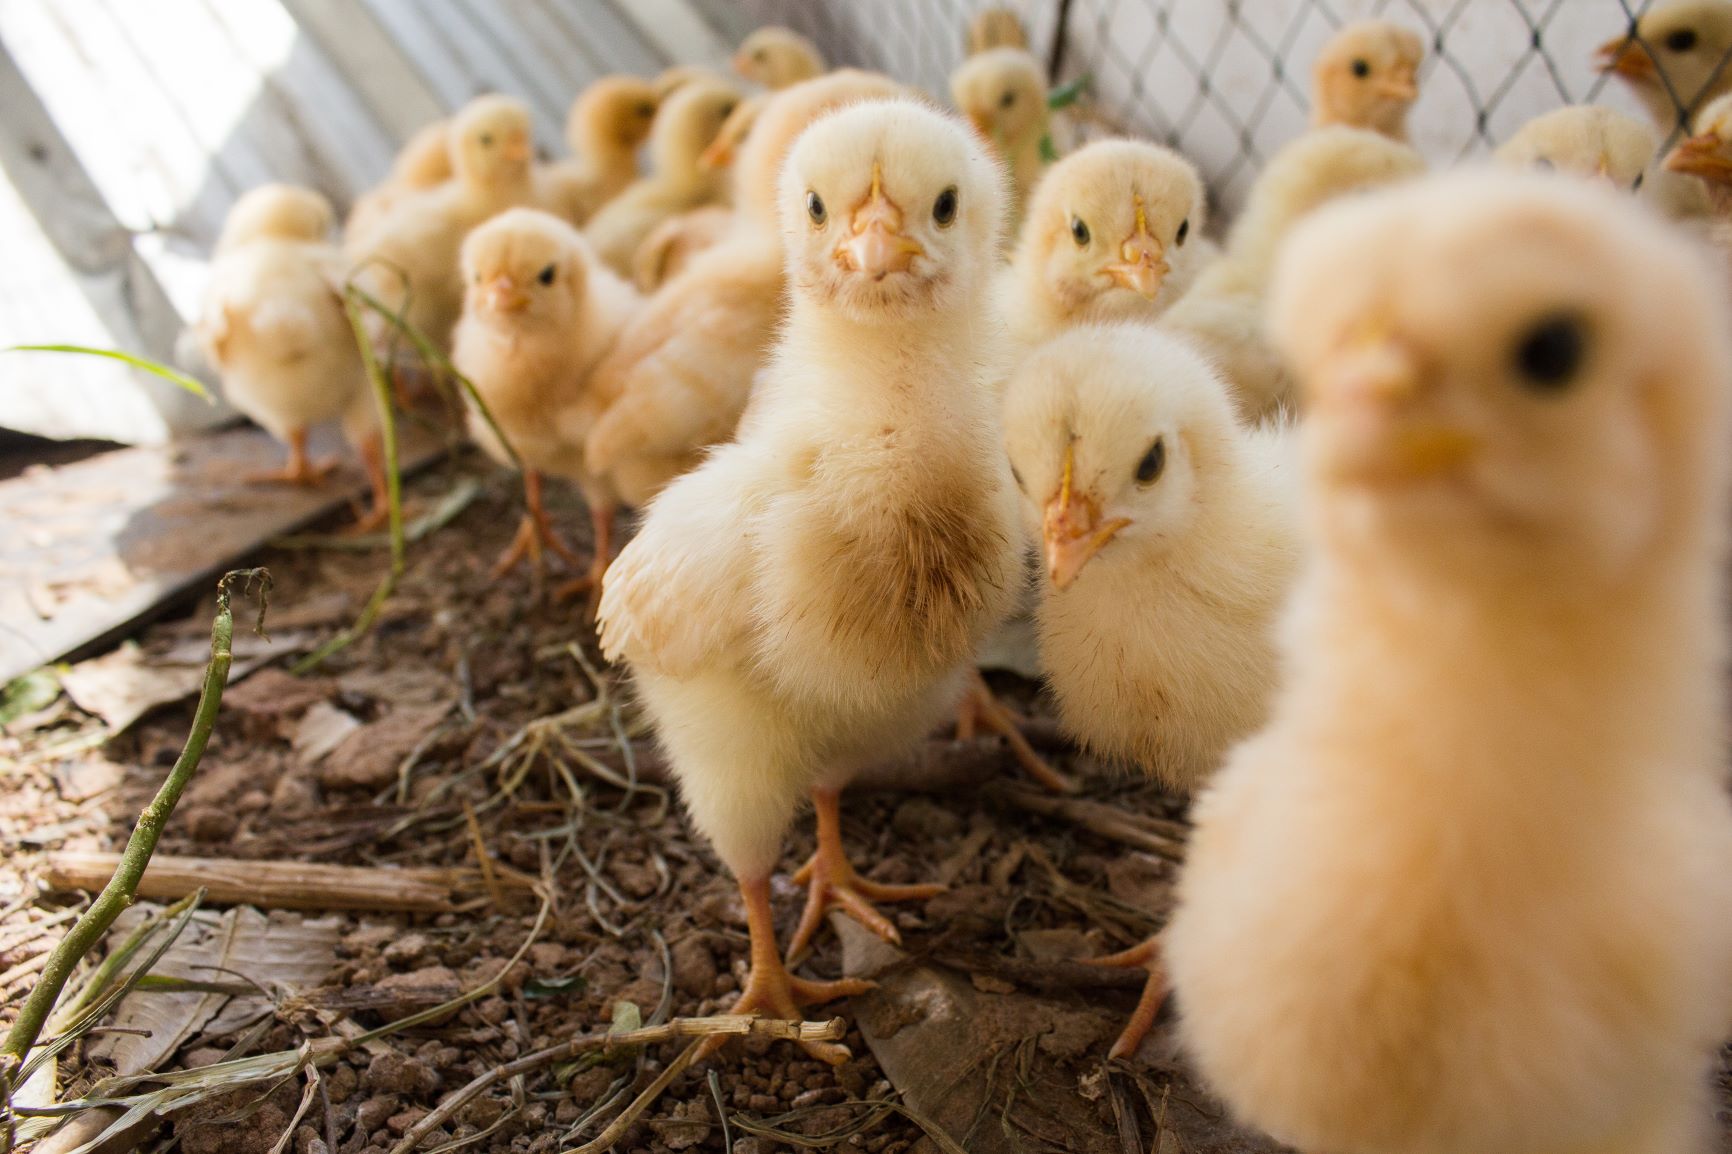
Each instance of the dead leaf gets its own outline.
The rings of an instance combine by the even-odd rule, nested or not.
[[[302,764],[311,765],[319,761],[340,745],[350,734],[362,727],[362,723],[351,714],[323,700],[313,704],[305,713],[291,735],[291,746]]]
[[[115,734],[126,729],[150,710],[193,696],[203,684],[210,645],[185,642],[160,655],[149,655],[135,642],[128,642],[107,654],[74,665],[60,676],[63,688],[79,708],[100,718]],[[279,633],[270,642],[237,631],[232,647],[234,658],[230,672],[231,686],[270,660],[298,652],[312,642],[311,633]]]

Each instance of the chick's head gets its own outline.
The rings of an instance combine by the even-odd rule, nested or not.
[[[780,89],[820,75],[826,69],[823,55],[812,41],[789,28],[778,26],[766,26],[755,31],[742,42],[733,59],[733,67],[745,79],[773,90]]]
[[[910,100],[859,103],[816,121],[795,143],[779,183],[782,230],[791,282],[807,296],[858,320],[906,320],[929,309],[944,308],[987,286],[1003,221],[1003,174],[970,132],[953,118]]]
[[[741,99],[741,92],[727,81],[719,79],[700,79],[683,85],[667,98],[655,118],[650,138],[650,151],[655,170],[663,173],[697,170],[704,152],[716,138]]]
[[[510,184],[527,178],[533,158],[533,147],[530,109],[523,102],[508,96],[492,94],[474,99],[458,113],[451,125],[452,166],[463,180],[486,185]]]
[[[1732,71],[1727,66],[1732,50],[1732,3],[1727,0],[1678,0],[1653,6],[1639,18],[1632,33],[1609,41],[1599,47],[1597,61],[1600,71],[1617,76],[1646,104],[1658,123],[1668,127],[1689,116],[1705,98],[1732,87]]]
[[[498,328],[572,325],[588,284],[587,251],[582,236],[566,222],[543,211],[518,207],[499,214],[470,233],[462,246],[461,263],[466,295],[464,313]]]
[[[1272,333],[1303,389],[1306,464],[1314,530],[1349,554],[1397,559],[1412,570],[1450,576],[1470,557],[1476,568],[1564,590],[1618,577],[1637,561],[1701,532],[1705,495],[1719,483],[1727,365],[1716,287],[1687,242],[1625,198],[1585,182],[1565,182],[1525,173],[1486,171],[1453,174],[1325,210],[1299,227],[1280,260],[1270,305]]]
[[[1634,191],[1640,188],[1659,141],[1651,129],[1633,118],[1611,109],[1586,105],[1560,108],[1531,120],[1497,150],[1496,157],[1501,163],[1562,172],[1578,176],[1603,180],[1621,190]]]
[[[1368,129],[1404,138],[1406,112],[1418,97],[1417,74],[1424,57],[1424,44],[1416,33],[1398,25],[1376,19],[1347,24],[1324,45],[1313,68],[1313,95],[1319,124],[1340,124]]]
[[[599,150],[634,150],[648,138],[660,103],[655,84],[634,76],[617,75],[603,77],[590,84],[572,104],[566,123],[566,140],[573,153],[581,157]]]
[[[982,10],[968,21],[965,47],[968,56],[995,49],[1006,47],[1024,49],[1029,47],[1026,31],[1018,14],[1010,8],[996,7]]]
[[[1732,189],[1732,92],[1709,103],[1698,116],[1694,133],[1682,139],[1668,156],[1664,165],[1668,170],[1700,178],[1713,189],[1722,190]]]
[[[983,136],[1000,148],[1012,148],[1038,138],[1047,123],[1047,86],[1044,69],[1038,60],[1024,49],[1008,47],[987,50],[967,58],[950,76],[952,101]]]
[[[1101,320],[1140,315],[1161,299],[1165,279],[1193,236],[1200,236],[1206,220],[1203,181],[1192,164],[1170,149],[1140,141],[1109,140],[1091,143],[1050,167],[1035,190],[1013,260],[1019,275],[1038,279],[1041,295],[1060,315]]]
[[[315,190],[293,185],[273,183],[254,188],[237,199],[226,217],[217,247],[223,249],[261,238],[314,242],[326,239],[334,223],[334,210],[326,198]]]

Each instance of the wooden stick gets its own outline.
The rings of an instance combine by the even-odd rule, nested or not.
[[[175,900],[204,887],[210,904],[245,904],[277,909],[445,912],[452,908],[459,892],[480,890],[480,875],[473,869],[427,868],[403,869],[345,866],[277,860],[248,860],[162,856],[151,860],[137,888],[137,896],[160,900]],[[55,890],[98,889],[112,873],[120,857],[114,853],[59,853],[46,855],[45,882]]]
[[[992,791],[993,795],[1019,809],[1041,815],[1069,820],[1103,837],[1149,852],[1173,862],[1182,862],[1184,858],[1184,841],[1175,833],[1183,828],[1176,823],[1131,814],[1108,804],[1080,799],[1057,797],[1014,786],[1004,786]]]

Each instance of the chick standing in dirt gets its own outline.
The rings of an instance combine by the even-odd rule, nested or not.
[[[373,488],[374,506],[359,527],[374,528],[385,518],[385,477],[374,399],[343,303],[342,257],[329,238],[335,215],[330,204],[315,191],[284,185],[267,185],[244,194],[231,209],[213,256],[210,277],[196,331],[208,359],[220,375],[224,394],[236,407],[290,449],[286,468],[254,479],[317,485],[334,464],[311,462],[305,449],[309,428],[339,420],[346,438],[360,453]]]
[[[793,303],[783,336],[742,435],[664,491],[605,579],[601,608],[603,651],[630,664],[693,818],[739,881],[752,935],[752,972],[736,1012],[798,1017],[798,1006],[860,991],[866,982],[806,982],[789,975],[776,946],[768,879],[800,797],[812,790],[819,804],[821,887],[860,916],[876,916],[869,902],[928,893],[857,882],[840,846],[835,793],[856,769],[907,749],[953,708],[971,677],[974,648],[1009,607],[1019,565],[1015,500],[997,437],[984,363],[993,332],[989,286],[1003,214],[999,173],[965,127],[919,104],[898,101],[856,105],[822,119],[802,136],[785,166],[779,195]],[[828,1045],[816,1051],[831,1061],[843,1055]]]
[[[588,577],[573,585],[591,589],[608,562],[615,502],[611,489],[584,466],[581,434],[600,406],[589,389],[590,373],[640,302],[634,290],[596,260],[580,233],[554,216],[528,208],[504,213],[474,231],[464,243],[462,259],[467,290],[464,311],[455,335],[454,364],[473,384],[523,467],[527,507],[515,540],[493,570],[496,578],[526,557],[539,568],[543,548],[551,548],[576,567],[579,561],[554,533],[542,501],[543,474],[574,480],[583,491],[592,519],[594,551]],[[508,465],[512,459],[480,412],[470,411],[470,434],[495,460]]]
[[[780,26],[766,26],[755,31],[743,41],[732,60],[733,67],[741,77],[774,92],[822,75],[826,67],[823,55],[812,41],[788,28]]]
[[[1240,1117],[1301,1148],[1356,1154],[1677,1154],[1706,1147],[1706,1071],[1732,1019],[1732,839],[1722,736],[1728,355],[1723,300],[1686,240],[1608,191],[1516,173],[1455,174],[1319,215],[1285,250],[1271,322],[1305,389],[1305,516],[1312,549],[1286,622],[1283,685],[1268,728],[1235,751],[1200,803],[1166,952],[1185,1041],[1201,1069]]]
[[[1387,21],[1367,20],[1346,24],[1322,48],[1313,67],[1312,127],[1338,125],[1374,131],[1398,141],[1407,141],[1407,114],[1418,96],[1417,74],[1424,57],[1424,45],[1417,33]]]
[[[951,100],[997,152],[1010,171],[1011,182],[1010,227],[1016,229],[1028,196],[1041,176],[1045,161],[1041,146],[1049,130],[1048,93],[1045,72],[1040,62],[1025,50],[1007,47],[988,50],[968,57],[950,76]]]
[[[629,187],[637,176],[637,151],[650,134],[659,103],[654,86],[648,81],[624,75],[604,77],[590,84],[572,105],[566,124],[566,139],[573,158],[536,169],[538,205],[581,227],[600,207]]]
[[[1706,103],[1732,89],[1732,0],[1676,0],[1655,5],[1642,13],[1631,35],[1608,41],[1599,48],[1597,62],[1601,71],[1618,77],[1642,103],[1662,135],[1668,137],[1680,126],[1686,130]]]

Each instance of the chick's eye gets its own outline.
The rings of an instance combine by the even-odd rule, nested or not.
[[[479,143],[485,147],[491,147],[493,143],[493,138],[491,134],[485,133],[479,137]]]
[[[1580,318],[1569,315],[1556,315],[1539,321],[1521,336],[1515,350],[1515,366],[1523,382],[1531,391],[1554,392],[1568,387],[1579,372],[1587,350],[1586,327]]]
[[[1549,158],[1541,156],[1534,159],[1533,166],[1537,169],[1543,171],[1551,171],[1555,169],[1555,165]]]
[[[550,264],[538,272],[537,280],[544,286],[549,286],[554,283],[556,274],[556,265]]]
[[[719,111],[720,116],[725,119],[733,113],[735,106],[731,103],[727,103],[720,106]]]
[[[1695,48],[1698,42],[1697,33],[1692,29],[1680,29],[1669,34],[1665,41],[1666,48],[1670,51],[1678,53],[1687,52]]]
[[[1164,469],[1165,457],[1164,440],[1157,437],[1137,466],[1135,477],[1137,484],[1144,486],[1150,485],[1158,479]]]
[[[1182,246],[1185,242],[1188,236],[1189,228],[1189,222],[1187,217],[1181,223],[1177,231],[1174,244]]]
[[[1072,215],[1070,222],[1070,230],[1074,240],[1078,247],[1087,247],[1091,239],[1091,233],[1086,223],[1080,217]]]
[[[1639,191],[1643,186],[1645,177],[1645,173],[1638,173],[1631,185],[1631,192]]]
[[[647,103],[640,103],[636,108],[637,115],[644,118],[650,118],[654,116],[656,109],[654,104]]]
[[[1361,79],[1367,78],[1370,74],[1371,70],[1370,66],[1367,60],[1361,58],[1352,60],[1351,69],[1354,76]]]
[[[1026,492],[1026,486],[1022,477],[1014,464],[1010,463],[1010,472],[1013,480],[1019,490]]]
[[[757,62],[762,63],[767,60],[768,54],[766,49],[761,48],[756,50],[752,53],[752,59]]]
[[[823,225],[827,218],[827,210],[822,200],[815,191],[808,191],[806,198],[806,207],[810,218],[814,224]]]
[[[999,102],[1000,107],[1008,109],[1014,105],[1016,100],[1016,93],[1013,91],[1005,91],[1001,96]]]
[[[944,189],[938,196],[934,203],[933,210],[933,219],[941,227],[948,226],[955,220],[958,204],[958,193],[954,185]]]

